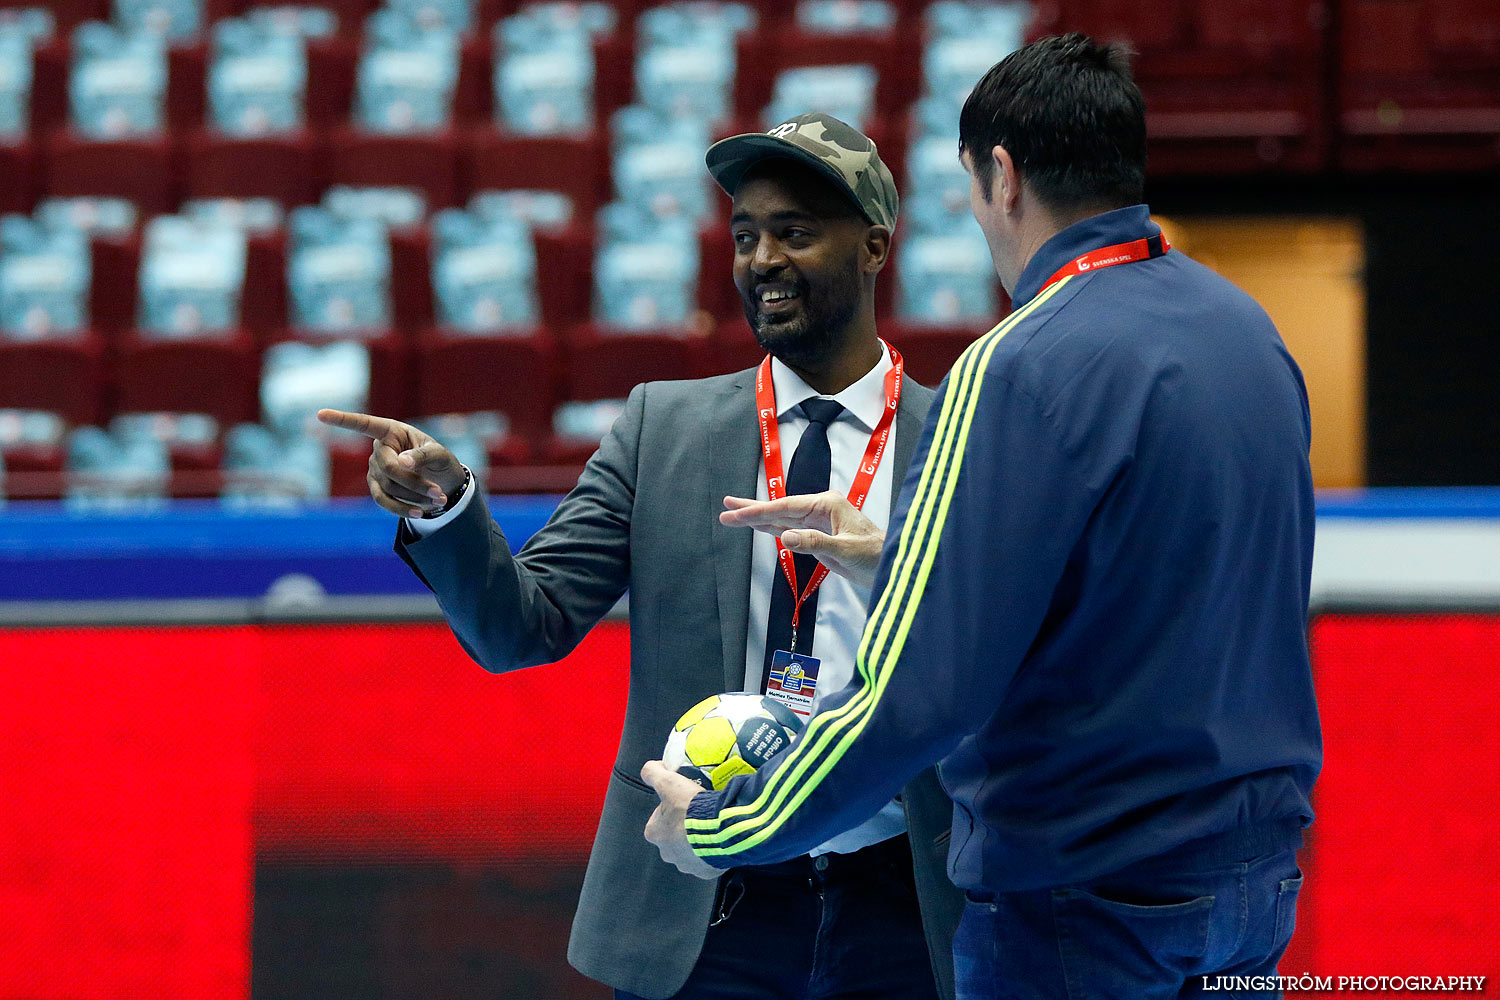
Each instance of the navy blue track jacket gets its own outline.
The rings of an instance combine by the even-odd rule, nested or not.
[[[1085,252],[1158,233],[1143,205],[1082,220],[1044,243],[1018,280],[1012,315],[967,350],[941,385],[891,521],[853,682],[816,712],[797,743],[765,769],[693,800],[686,824],[697,854],[720,868],[794,858],[874,813],[922,768],[936,761],[955,806],[949,872],[961,887],[1010,891],[1083,882],[1151,858],[1187,864],[1229,862],[1300,844],[1322,751],[1305,632],[1314,525],[1307,400],[1300,373],[1268,318],[1251,297],[1179,252],[1042,283]]]

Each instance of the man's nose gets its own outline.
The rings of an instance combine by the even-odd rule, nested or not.
[[[767,275],[785,266],[786,260],[778,241],[768,236],[763,236],[757,243],[751,259],[751,268],[757,275]]]

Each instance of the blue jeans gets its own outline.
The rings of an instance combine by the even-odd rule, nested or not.
[[[821,867],[805,856],[780,865],[737,869],[725,876],[719,912],[729,915],[709,928],[704,948],[686,984],[672,1000],[937,1000],[932,968],[917,905],[910,852],[904,836],[850,855],[828,855]],[[615,1000],[641,1000],[633,995],[615,990]]]
[[[971,893],[954,942],[958,1000],[1083,1000],[1087,998],[1129,998],[1141,1000],[1207,996],[1225,999],[1252,995],[1216,988],[1218,975],[1272,976],[1294,929],[1296,899],[1303,880],[1293,850],[1194,872],[1158,871],[1112,876],[1081,885],[984,896]]]

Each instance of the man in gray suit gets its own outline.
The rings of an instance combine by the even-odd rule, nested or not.
[[[733,201],[734,276],[753,332],[770,356],[760,368],[709,379],[638,385],[574,488],[544,527],[514,556],[469,475],[446,448],[414,427],[379,417],[322,410],[321,420],[371,436],[370,490],[379,505],[406,518],[398,529],[397,552],[433,590],[456,636],[479,664],[498,673],[564,658],[628,589],[632,672],[622,737],[573,927],[568,959],[578,970],[615,988],[617,998],[785,997],[789,1000],[859,996],[907,1000],[952,995],[951,939],[963,903],[944,872],[951,805],[928,770],[869,823],[789,863],[730,871],[714,885],[676,872],[640,834],[658,799],[637,777],[683,712],[706,697],[728,690],[766,691],[806,713],[811,683],[783,685],[789,661],[824,694],[848,682],[869,589],[837,575],[818,583],[812,556],[779,555],[774,537],[722,525],[716,515],[730,499],[833,490],[864,499],[863,513],[882,530],[934,394],[901,375],[899,356],[875,336],[874,281],[888,258],[898,204],[894,183],[868,138],[835,118],[802,114],[767,133],[732,137],[709,149],[707,166]]]

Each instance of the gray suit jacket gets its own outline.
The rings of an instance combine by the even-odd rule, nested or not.
[[[760,455],[752,370],[708,379],[640,384],[573,489],[543,528],[515,556],[482,502],[473,502],[447,527],[421,540],[398,530],[397,552],[433,590],[456,637],[479,664],[495,673],[555,661],[565,656],[629,589],[631,662],[627,714],[573,928],[568,959],[581,973],[645,998],[665,998],[680,990],[702,950],[715,887],[663,863],[642,832],[658,798],[638,777],[643,762],[659,757],[666,735],[682,712],[707,696],[742,689],[747,634],[752,532],[723,527],[717,519],[724,495],[755,496]],[[930,769],[903,790],[924,924],[941,997],[953,997],[951,945],[963,898],[946,877],[946,851],[953,809]],[[899,490],[934,393],[907,378],[903,384],[893,451],[893,490]]]

